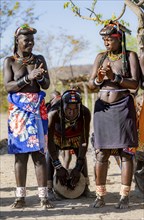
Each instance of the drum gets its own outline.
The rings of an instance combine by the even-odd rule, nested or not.
[[[79,198],[77,197],[81,196],[85,189],[86,183],[85,178],[81,172],[79,181],[75,187],[76,188],[72,188],[70,185],[70,180],[68,180],[67,186],[64,186],[60,184],[59,179],[56,183],[56,175],[54,175],[53,185],[55,192],[59,194],[61,196],[65,198],[72,199]],[[69,174],[71,171],[72,170],[69,170]]]

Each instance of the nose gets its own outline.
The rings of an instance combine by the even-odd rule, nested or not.
[[[109,45],[108,41],[106,41],[104,42],[105,46],[108,46]]]
[[[69,115],[72,116],[74,115],[74,110],[71,109],[69,112]]]
[[[29,41],[29,45],[32,45],[34,43],[31,41]]]

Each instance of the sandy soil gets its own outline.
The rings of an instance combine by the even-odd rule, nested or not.
[[[14,155],[8,155],[5,148],[2,149],[0,149],[0,210],[0,219],[6,219],[10,220],[14,219],[29,220],[62,220],[103,220],[144,220],[144,196],[137,190],[135,190],[135,185],[133,180],[132,184],[132,188],[130,196],[130,208],[127,210],[119,210],[114,208],[114,206],[117,202],[119,198],[120,180],[120,175],[121,171],[113,157],[110,158],[110,167],[108,171],[107,186],[106,204],[107,205],[99,209],[93,208],[90,205],[94,202],[94,198],[90,198],[82,197],[72,200],[68,199],[63,199],[59,201],[54,202],[56,208],[47,210],[43,210],[39,207],[39,203],[37,193],[37,184],[34,169],[34,167],[30,156],[28,164],[27,185],[27,195],[26,200],[27,206],[22,209],[11,209],[10,206],[15,198],[15,189],[14,162]],[[90,146],[87,154],[88,166],[90,182],[90,190],[95,192],[95,186],[93,174],[93,159],[92,155],[91,146]],[[0,127],[1,131],[0,136],[0,140],[7,137],[7,115],[1,115],[0,120]]]

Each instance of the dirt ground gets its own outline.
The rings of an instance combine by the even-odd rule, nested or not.
[[[30,156],[28,164],[27,183],[27,193],[26,202],[27,206],[22,209],[11,209],[10,206],[15,198],[15,185],[16,187],[14,172],[14,156],[7,154],[6,148],[0,148],[0,219],[6,219],[10,220],[14,219],[29,220],[69,220],[133,220],[144,220],[144,197],[139,191],[135,189],[135,184],[133,180],[130,197],[130,206],[128,210],[121,210],[115,209],[114,205],[118,202],[119,197],[120,181],[120,175],[121,171],[116,162],[114,158],[111,155],[110,162],[110,166],[108,171],[107,184],[106,206],[99,209],[97,209],[90,206],[94,202],[94,198],[90,198],[82,197],[75,199],[63,199],[59,201],[54,202],[55,208],[47,210],[43,210],[40,208],[37,193],[37,185],[34,168],[31,158]],[[93,159],[91,147],[90,145],[87,154],[88,165],[90,184],[90,190],[95,192],[95,186],[93,174]],[[0,115],[0,140],[7,137],[7,115]]]

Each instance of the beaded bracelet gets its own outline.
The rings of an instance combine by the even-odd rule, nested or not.
[[[97,82],[97,78],[96,77],[93,81],[94,85],[99,86],[103,84],[104,80],[100,81],[102,82]]]
[[[53,160],[52,163],[55,169],[57,170],[61,168],[62,167],[61,163],[59,159],[55,160]]]

